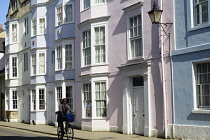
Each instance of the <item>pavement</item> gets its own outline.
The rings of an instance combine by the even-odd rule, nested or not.
[[[128,135],[119,133],[111,132],[94,132],[84,131],[76,129],[74,129],[74,139],[79,140],[164,140],[160,138],[157,138],[145,137],[138,135]],[[0,125],[1,127],[5,127],[17,129],[28,131],[45,134],[56,136],[57,136],[57,127],[53,126],[45,125],[32,125],[23,123],[9,122],[4,122],[0,121]]]

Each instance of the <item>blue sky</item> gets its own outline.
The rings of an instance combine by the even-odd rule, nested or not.
[[[6,16],[8,9],[9,1],[11,0],[0,0],[0,24],[3,24],[4,27],[4,23],[6,22]]]

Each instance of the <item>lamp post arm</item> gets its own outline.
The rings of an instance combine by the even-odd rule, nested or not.
[[[173,23],[158,23],[158,26],[162,28],[162,29],[165,34],[165,35],[169,36],[170,34],[171,33],[167,33],[167,32],[163,26],[163,25],[168,26],[169,24],[169,29],[171,27]]]

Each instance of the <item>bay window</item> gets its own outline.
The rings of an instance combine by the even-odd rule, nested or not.
[[[39,74],[45,74],[45,53],[39,53]]]
[[[33,53],[31,62],[32,70],[32,75],[36,75],[36,54],[34,54]]]
[[[17,90],[12,90],[12,109],[17,109],[18,103],[17,94]]]
[[[86,9],[90,7],[90,1],[92,0],[82,0],[82,5],[83,5],[82,9]]]
[[[82,53],[83,51],[83,57],[84,65],[87,66],[85,65],[90,65],[91,63],[91,34],[90,30],[86,30],[88,31],[85,31],[82,33],[83,35],[82,34],[83,38],[83,48]]]
[[[105,27],[103,26],[101,27],[96,27],[94,28],[95,34],[95,38],[94,36],[95,40],[95,63],[104,63],[105,61]]]
[[[58,7],[57,8],[57,24],[59,27],[59,25],[63,24],[63,13],[62,6]]]
[[[9,69],[9,58],[6,58],[6,79],[7,79],[11,78],[8,76],[10,75],[9,72],[10,72]]]
[[[66,97],[67,103],[70,107],[71,110],[73,110],[73,97],[72,90],[72,86],[66,86]]]
[[[57,70],[61,70],[62,68],[62,46],[58,46],[56,52],[57,50],[57,57],[56,55],[57,59],[56,57],[57,61]]]
[[[104,82],[96,82],[95,84],[95,88],[96,104],[96,116],[99,117],[105,117],[107,116],[106,103],[106,83]]]
[[[65,47],[65,69],[72,69],[72,45],[70,44],[66,44]]]
[[[17,24],[12,24],[12,41],[13,43],[17,42]]]
[[[24,53],[24,64],[23,62],[24,66],[24,71],[28,71],[28,53]]]
[[[91,84],[89,83],[87,84],[83,84],[83,94],[84,98],[83,96],[83,102],[85,114],[85,117],[91,117],[92,115],[92,104],[91,89]]]
[[[39,110],[45,110],[45,89],[39,89]]]
[[[40,34],[44,34],[45,32],[45,18],[39,18],[39,32]]]
[[[12,57],[12,77],[17,77],[17,57]]]
[[[37,30],[36,25],[37,25],[36,22],[37,24],[36,19],[33,19],[32,22],[32,36],[35,36],[37,34]]]
[[[62,99],[62,87],[58,87],[56,88],[57,92],[57,100],[59,104]]]
[[[72,4],[66,4],[65,7],[65,20],[66,18],[65,22],[73,22],[73,8]]]
[[[36,90],[32,90],[31,95],[31,103],[32,107],[31,110],[34,111],[36,110]]]

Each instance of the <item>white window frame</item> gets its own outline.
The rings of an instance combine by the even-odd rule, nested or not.
[[[67,103],[70,107],[71,110],[74,110],[74,101],[73,90],[73,86],[69,85],[66,85],[65,87],[65,91]],[[70,91],[67,90],[67,88],[70,88]]]
[[[24,66],[24,71],[28,71],[28,52],[24,53],[24,64],[23,62]]]
[[[64,20],[65,18],[65,23],[74,23],[74,3],[66,3],[64,6],[64,15],[65,13],[64,18],[65,16]],[[67,21],[67,9],[66,11],[67,7],[66,9],[67,5],[71,5],[72,8],[70,12],[69,12],[71,19],[70,17],[70,21]]]
[[[74,69],[74,41],[70,40],[68,40],[60,42],[55,45],[55,70],[58,71],[65,70],[69,70]],[[71,54],[68,56],[71,56],[71,60],[69,61],[65,61],[67,60],[66,55],[66,45],[68,45],[72,46],[71,49],[72,47]],[[66,63],[71,63],[72,67],[71,65],[71,68],[66,68]],[[61,64],[60,66],[58,65]],[[58,49],[59,48],[61,49]]]
[[[92,86],[91,82],[86,82],[82,84],[82,97],[83,113],[83,118],[92,118],[92,101],[93,103],[92,96]],[[88,86],[87,90],[84,90],[86,86],[87,88]],[[87,97],[87,94],[91,94],[89,95]]]
[[[63,99],[63,95],[62,88],[63,90],[62,85],[56,87],[56,92],[57,98],[56,98],[58,103],[61,103],[59,102]]]
[[[80,0],[81,5],[80,10],[81,8],[81,11],[85,10],[91,7],[91,3],[93,3],[91,1],[93,0]],[[85,6],[85,1],[90,1],[90,5],[86,7]]]
[[[46,34],[46,28],[47,22],[46,21],[46,17],[39,17],[38,20],[38,35],[41,35]],[[43,23],[42,25],[40,21],[43,20],[44,18],[44,23],[43,21],[44,25]]]
[[[209,23],[210,17],[210,9],[209,4],[210,6],[210,1],[208,0],[206,0],[202,2],[195,3],[195,0],[190,1],[192,2],[192,10],[193,24],[194,27],[199,26],[204,24]],[[207,15],[208,13],[207,17],[207,21],[204,21],[203,23],[202,18],[202,14],[199,16],[199,21],[197,22],[196,10],[198,7],[200,11],[202,7],[201,5],[207,2],[207,13],[208,11]],[[200,0],[196,0],[198,1]],[[199,12],[201,13],[203,12]]]
[[[35,18],[31,20],[31,35],[32,37],[37,35],[37,18]],[[35,23],[35,24],[34,25],[34,23]]]
[[[65,13],[63,9],[63,5],[60,5],[55,8],[56,12],[56,26],[58,26],[62,25],[64,20],[63,19],[63,14]],[[59,11],[60,12],[62,13],[58,13],[58,11],[58,9],[61,9],[61,11]],[[58,18],[59,17],[61,18]]]
[[[18,57],[15,55],[14,55],[10,57],[12,58],[10,60],[9,58],[10,62],[11,69],[10,72],[11,78],[18,78]],[[13,61],[14,61],[13,57],[14,58],[16,59],[15,63],[16,61],[15,65]]]
[[[66,70],[70,70],[74,68],[73,65],[73,59],[74,61],[73,56],[73,52],[74,48],[73,50],[73,44],[64,44],[65,50],[65,56],[64,54],[65,58],[64,57],[65,61],[65,68]],[[71,48],[69,52],[67,49],[67,47],[68,45],[70,49]],[[69,65],[70,65],[70,67],[66,66]],[[66,60],[69,59],[71,60]]]
[[[81,47],[82,45],[81,49],[82,55],[81,54],[82,58],[82,66],[87,66],[91,65],[92,58],[91,58],[92,56],[91,51],[91,31],[92,30],[88,29],[81,32],[82,36],[81,34],[82,40]],[[89,52],[90,50],[90,56],[85,55],[88,49],[90,49]],[[88,44],[89,41],[90,46],[87,46]],[[83,35],[83,34],[85,34],[85,39]],[[88,60],[90,59],[90,63],[87,62],[89,62]],[[88,37],[88,33],[89,31],[89,35]]]
[[[195,80],[195,93],[196,97],[195,104],[196,104],[195,108],[201,110],[210,109],[210,94],[208,94],[208,96],[207,100],[209,97],[208,103],[209,101],[209,105],[200,105],[205,103],[203,99],[201,104],[200,103],[199,93],[200,91],[200,95],[206,95],[207,97],[207,94],[205,94],[203,93],[205,89],[206,86],[208,90],[209,93],[210,87],[210,83],[209,85],[210,77],[210,62],[208,61],[206,62],[198,62],[194,64],[194,70],[195,76],[194,74]],[[206,72],[204,71],[201,71],[201,69],[203,70],[205,65],[204,65],[205,63],[207,67],[206,68]],[[198,69],[198,65],[202,65],[199,73]],[[205,98],[203,97],[201,96],[201,98]],[[199,78],[200,75],[200,80]],[[201,88],[198,88],[199,87]]]
[[[10,79],[10,58],[8,56],[5,60],[5,65],[6,69],[5,74],[5,79]]]
[[[108,77],[95,77],[89,80],[85,79],[86,80],[82,81],[82,102],[83,100],[82,105],[83,106],[82,109],[83,109],[82,114],[82,119],[105,119],[109,118],[108,107],[108,101],[109,103],[108,94]],[[100,82],[105,82],[106,87],[105,91],[106,89],[106,116],[97,116],[96,109],[97,108],[96,101],[96,89],[95,84]],[[86,114],[86,106],[84,100],[84,84],[90,84],[91,86],[91,111],[92,113],[90,117],[87,117]]]
[[[11,34],[12,40],[11,38],[12,43],[17,43],[18,41],[17,42],[18,38],[18,24],[16,23],[12,23],[11,26],[12,30],[11,28]],[[16,28],[13,28],[14,27]]]
[[[39,75],[45,75],[46,73],[46,53],[44,52],[40,52],[36,53],[38,54],[38,69]],[[44,55],[43,58],[39,56]]]
[[[34,90],[31,90],[31,111],[36,111],[37,109],[37,100],[36,89],[32,89]]]
[[[29,32],[29,18],[27,17],[25,18],[24,19],[24,32],[26,36]]]
[[[61,43],[60,45],[57,45],[55,51],[56,62],[55,65],[56,68],[55,68],[57,71],[62,70],[63,63],[62,59],[63,55],[62,56],[63,51]]]
[[[12,96],[11,100],[12,98],[11,103],[12,101],[11,106],[12,110],[18,110],[18,94],[17,90],[11,90],[11,96]],[[14,94],[15,94],[15,95],[14,96]],[[14,97],[15,97],[15,98],[14,99]],[[15,102],[17,103],[14,103]],[[15,107],[14,108],[14,106],[15,106]]]
[[[5,46],[9,47],[6,45],[8,45],[10,41],[9,37],[11,36],[9,34],[11,30],[10,31],[10,26],[8,25],[6,25],[6,40],[5,38],[6,42],[5,40]],[[8,53],[8,51],[5,52]]]
[[[31,55],[31,76],[35,76],[37,72],[36,71],[37,68],[36,67],[37,65],[36,64],[37,60],[36,62],[37,57],[36,59],[36,54],[37,53]]]
[[[45,111],[46,109],[46,88],[44,87],[39,87],[37,88],[38,98],[37,96],[38,100],[38,110],[41,111]],[[40,98],[41,96],[40,95],[40,91],[43,90],[45,91],[41,94],[43,94],[44,98]],[[43,106],[44,105],[44,107],[44,109],[39,108],[42,106],[40,105],[42,105]],[[41,101],[44,101],[44,103],[45,104],[41,104],[41,102]]]

